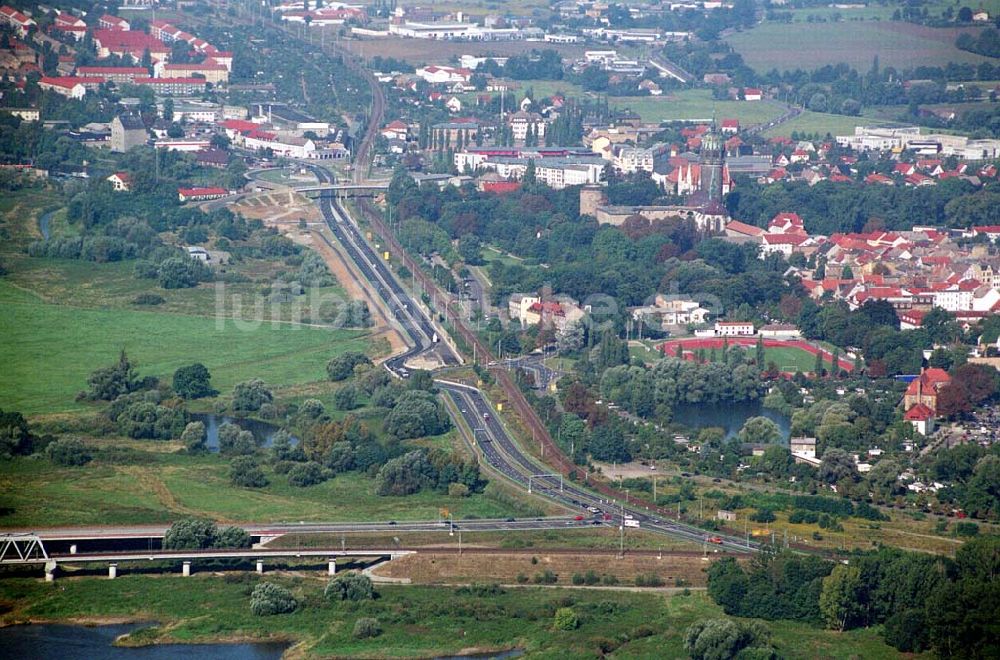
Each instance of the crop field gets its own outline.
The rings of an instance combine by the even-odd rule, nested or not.
[[[977,28],[933,28],[902,22],[869,21],[855,22],[799,24],[794,27],[775,23],[765,23],[727,38],[728,42],[741,54],[748,65],[758,71],[808,69],[843,62],[866,72],[871,66],[874,57],[878,55],[881,67],[909,68],[922,65],[940,66],[948,62],[969,62],[975,64],[986,61],[985,57],[959,50],[953,44],[961,32],[977,33]]]
[[[258,377],[277,387],[325,379],[325,364],[334,355],[351,350],[364,351],[368,344],[363,331],[329,329],[289,323],[249,322],[241,327],[231,320],[148,311],[91,309],[51,304],[5,281],[0,283],[0,301],[6,312],[0,319],[0,363],[6,365],[6,376],[0,391],[0,407],[29,414],[78,410],[83,406],[73,399],[86,385],[87,374],[114,361],[121,350],[127,351],[141,374],[168,378],[177,367],[196,362],[204,363],[213,375],[212,386],[224,393],[240,381]]]

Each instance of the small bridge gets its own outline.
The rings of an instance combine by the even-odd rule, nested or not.
[[[324,197],[335,197],[339,199],[358,197],[373,197],[386,191],[389,185],[389,181],[372,181],[365,183],[324,184],[300,186],[294,187],[295,191],[309,198],[314,199]]]

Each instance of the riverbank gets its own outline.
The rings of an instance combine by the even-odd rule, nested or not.
[[[20,622],[86,622],[157,621],[161,624],[132,634],[132,641],[153,644],[189,644],[282,642],[292,644],[283,657],[395,657],[424,658],[521,649],[530,657],[588,657],[613,651],[623,657],[682,657],[684,631],[695,621],[724,615],[704,592],[657,593],[536,587],[488,588],[377,585],[378,598],[358,603],[332,603],[322,596],[327,579],[314,573],[273,573],[261,577],[253,573],[201,574],[188,578],[134,575],[111,580],[96,578],[65,578],[51,585],[35,579],[13,578],[0,580],[0,626]],[[862,657],[885,658],[899,657],[870,630],[841,634],[791,622],[767,622],[782,658]],[[261,580],[278,583],[292,591],[301,606],[291,614],[257,618],[249,612],[250,591]],[[553,631],[552,620],[556,608],[572,607],[581,623],[574,631]],[[353,636],[354,622],[363,617],[378,619],[382,635],[361,641]]]

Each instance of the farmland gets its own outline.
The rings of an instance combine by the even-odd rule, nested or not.
[[[668,92],[662,97],[613,97],[608,100],[612,107],[619,109],[629,109],[639,114],[643,121],[653,123],[668,121],[710,120],[714,116],[721,118],[736,118],[745,126],[765,122],[781,115],[785,109],[781,104],[771,101],[750,102],[744,101],[718,101],[713,99],[710,90],[702,89],[692,89],[674,92]]]
[[[916,66],[938,66],[948,62],[970,63],[977,64],[989,59],[978,55],[959,50],[953,44],[961,32],[976,32],[975,28],[933,28],[902,22],[871,21],[811,24],[802,24],[790,31],[785,24],[765,23],[746,31],[734,34],[726,40],[741,54],[748,65],[760,72],[779,70],[810,69],[843,62],[865,72],[870,67],[874,57],[878,56],[882,67],[910,68]]]

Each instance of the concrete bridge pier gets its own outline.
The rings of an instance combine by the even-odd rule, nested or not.
[[[117,568],[118,568],[116,563],[109,564],[108,575],[109,579],[116,579],[117,575]]]
[[[259,575],[264,573],[264,563],[262,559],[258,559],[256,562],[256,571]]]
[[[336,574],[336,559],[331,557],[328,561],[328,575],[332,576]]]
[[[55,572],[57,565],[55,561],[50,560],[45,563],[45,582],[54,582],[55,576]]]
[[[184,561],[182,568],[182,575],[185,577],[190,577],[191,573],[191,561]]]

